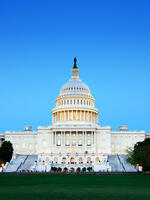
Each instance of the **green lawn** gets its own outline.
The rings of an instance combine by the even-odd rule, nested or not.
[[[60,175],[42,174],[26,175],[0,174],[0,199],[3,200],[7,199],[12,200],[12,199],[19,200],[25,199],[26,200],[35,200],[40,199],[38,200],[46,199],[53,200],[57,199],[59,200],[63,199],[68,200],[89,200],[87,199],[96,200],[100,199],[103,200],[136,200],[150,200],[150,175],[89,175]]]

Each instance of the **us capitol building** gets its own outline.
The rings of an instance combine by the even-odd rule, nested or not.
[[[74,65],[72,71],[72,75],[68,83],[67,83],[61,88],[60,93],[55,102],[56,106],[52,111],[52,125],[47,127],[38,127],[36,131],[32,131],[32,127],[25,127],[24,131],[12,132],[7,131],[2,135],[0,136],[0,140],[12,141],[14,150],[14,154],[11,162],[6,164],[5,171],[21,171],[25,170],[44,171],[50,171],[51,167],[62,167],[62,171],[65,167],[69,170],[76,170],[77,168],[90,167],[95,171],[135,171],[136,169],[126,162],[128,148],[133,148],[134,144],[145,139],[146,135],[145,131],[129,131],[126,126],[121,126],[118,131],[112,131],[110,126],[103,127],[98,124],[98,116],[99,112],[95,105],[95,101],[88,87],[79,77],[79,70],[76,63],[76,57],[74,60]]]

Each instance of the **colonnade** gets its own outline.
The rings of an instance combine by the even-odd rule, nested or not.
[[[54,118],[52,119],[53,123],[60,121],[72,121],[70,120],[79,121],[85,121],[98,123],[98,115],[97,113],[92,111],[78,110],[67,110],[63,111],[60,111],[53,113],[52,117]]]
[[[96,133],[93,131],[54,131],[52,135],[52,137],[53,145],[58,146],[69,146],[73,147],[78,146],[91,146],[96,144]]]

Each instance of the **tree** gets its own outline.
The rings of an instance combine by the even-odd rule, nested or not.
[[[2,166],[3,162],[4,161],[0,160],[0,168]]]
[[[1,148],[0,146],[0,158],[4,163],[9,162],[10,162],[11,159],[13,154],[13,147],[11,142],[9,141],[4,141],[2,144]]]
[[[92,167],[88,167],[87,170],[90,172],[92,169]]]
[[[68,168],[66,167],[65,166],[64,171],[68,171]]]
[[[79,166],[76,171],[79,172],[81,171],[81,168]]]
[[[53,171],[56,172],[57,171],[57,167],[53,167]]]
[[[86,170],[85,166],[84,168],[83,166],[82,171],[85,172]]]
[[[143,141],[144,142],[139,142],[134,145],[134,149],[132,151],[131,148],[128,152],[129,156],[127,160],[130,163],[135,166],[138,165],[143,167],[143,171],[150,171],[150,138],[148,138]]]
[[[59,172],[63,171],[62,170],[62,168],[60,167],[56,170]]]

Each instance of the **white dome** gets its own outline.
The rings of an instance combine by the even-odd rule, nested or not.
[[[61,88],[60,95],[65,95],[65,94],[69,95],[67,94],[72,95],[86,95],[91,96],[91,94],[90,90],[86,84],[84,83],[79,79],[72,79]]]

